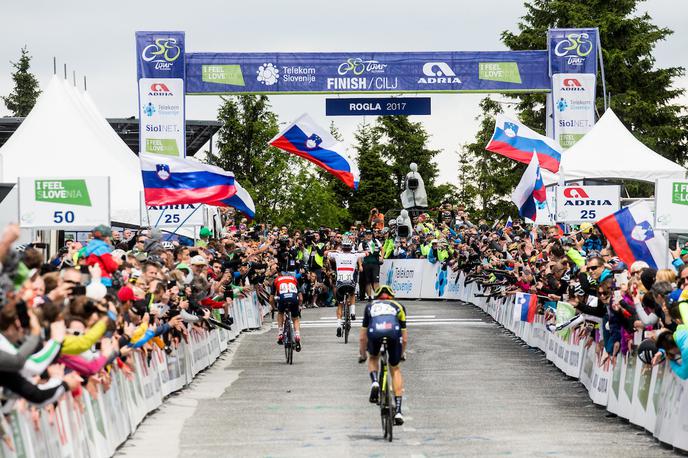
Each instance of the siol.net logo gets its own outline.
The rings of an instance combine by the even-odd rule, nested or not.
[[[91,206],[91,202],[86,183],[84,179],[72,179],[68,180],[35,180],[35,200],[39,202],[58,203],[85,206]]]
[[[418,84],[460,84],[461,80],[460,79],[446,62],[429,62],[424,64],[422,70],[425,76],[418,79]]]

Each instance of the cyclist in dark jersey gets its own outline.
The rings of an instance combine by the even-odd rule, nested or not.
[[[366,358],[365,353],[368,352],[368,370],[372,382],[369,401],[376,404],[379,397],[380,387],[378,379],[379,365],[379,356],[383,338],[387,338],[388,359],[392,378],[396,405],[395,424],[400,425],[404,422],[402,411],[403,378],[399,364],[405,351],[407,342],[406,313],[404,306],[393,300],[394,294],[391,288],[387,285],[382,285],[375,292],[375,300],[366,305],[360,335],[360,354],[359,363],[365,362]]]

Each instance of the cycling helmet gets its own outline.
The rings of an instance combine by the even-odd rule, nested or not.
[[[649,339],[644,339],[638,347],[638,356],[641,361],[645,364],[651,364],[654,356],[658,352],[657,346],[653,340]]]
[[[386,294],[392,297],[396,296],[395,295],[393,290],[389,285],[383,284],[384,285],[380,285],[375,291],[374,294],[375,298],[377,298],[383,294]]]
[[[341,245],[343,250],[348,251],[352,249],[352,243],[350,238],[346,237],[342,239]]]

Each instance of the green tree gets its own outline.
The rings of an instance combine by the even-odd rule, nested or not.
[[[271,112],[268,97],[261,95],[241,95],[243,96],[223,98],[223,102],[218,111],[218,118],[223,124],[218,133],[217,152],[207,154],[207,159],[209,163],[233,172],[240,183],[253,197],[256,208],[256,218],[265,221],[277,221],[284,211],[285,197],[289,194],[294,177],[298,174],[300,165],[295,158],[267,144],[278,132],[278,123],[276,115]]]
[[[657,43],[665,39],[673,33],[670,29],[656,26],[648,14],[637,15],[637,9],[642,0],[599,0],[581,1],[559,0],[531,0],[525,3],[526,13],[519,23],[517,32],[506,31],[502,33],[502,40],[512,50],[547,49],[546,37],[548,28],[599,27],[605,69],[607,90],[611,95],[611,108],[638,139],[655,151],[671,160],[685,164],[688,150],[688,117],[684,107],[676,103],[676,98],[685,92],[672,86],[675,80],[685,74],[684,67],[657,68],[652,54]],[[531,128],[544,131],[544,95],[529,94],[519,96],[520,102],[518,106],[521,120]],[[597,98],[596,103],[598,112],[603,112],[602,85],[598,74]]]
[[[10,62],[16,71],[11,75],[14,82],[14,87],[11,93],[7,96],[2,96],[3,101],[8,110],[12,112],[13,116],[20,117],[26,117],[34,106],[37,99],[41,92],[39,88],[39,83],[35,76],[29,71],[31,58],[26,47],[23,47],[18,62]]]
[[[441,151],[429,149],[427,145],[429,136],[422,124],[417,122],[411,122],[407,116],[383,116],[378,118],[374,129],[380,140],[380,155],[389,165],[392,178],[396,187],[397,193],[402,193],[405,182],[405,178],[409,170],[410,163],[415,162],[418,166],[418,171],[423,178],[428,197],[430,207],[438,206],[449,187],[437,189],[435,183],[439,170],[434,158]]]
[[[476,119],[481,123],[474,142],[462,146],[460,171],[463,169],[469,183],[459,182],[460,189],[464,189],[465,196],[473,201],[464,202],[467,206],[471,207],[475,205],[478,216],[486,218],[497,218],[505,214],[515,214],[516,210],[508,197],[519,180],[526,166],[500,155],[486,151],[485,147],[489,141],[495,128],[495,116],[503,111],[501,105],[488,96],[480,102],[481,113]]]
[[[352,195],[349,208],[351,216],[354,220],[367,221],[370,209],[376,207],[385,214],[389,210],[400,206],[397,188],[391,177],[390,168],[383,160],[381,156],[380,135],[378,131],[368,124],[360,124],[354,135],[356,141],[355,148],[357,152],[357,161],[361,176],[359,189]]]

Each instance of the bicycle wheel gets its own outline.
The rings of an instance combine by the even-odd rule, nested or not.
[[[290,332],[291,327],[290,324],[290,320],[286,315],[285,318],[283,333],[283,342],[285,353],[286,363],[289,364],[290,360],[290,352],[292,344],[292,338]]]
[[[393,439],[393,430],[395,411],[395,404],[393,395],[393,391],[391,381],[391,375],[388,371],[388,377],[389,379],[386,385],[386,390],[385,395],[387,399],[387,413],[386,418],[387,424],[386,428],[387,432],[387,438],[390,443]]]
[[[351,327],[350,310],[350,306],[348,302],[349,301],[349,297],[347,294],[344,299],[345,300],[344,311],[345,316],[344,325],[344,340],[346,345],[348,342],[349,334]]]
[[[387,438],[388,435],[387,422],[388,411],[387,406],[387,398],[385,395],[385,390],[387,382],[386,375],[386,366],[383,359],[381,363],[381,368],[379,374],[380,391],[378,397],[378,404],[380,407],[381,420],[381,424],[384,436],[382,437]]]
[[[291,366],[293,363],[293,358],[295,342],[294,338],[295,334],[294,327],[293,328],[293,323],[290,319],[289,325],[290,329],[289,331],[290,335],[290,345],[289,360],[288,362]]]

